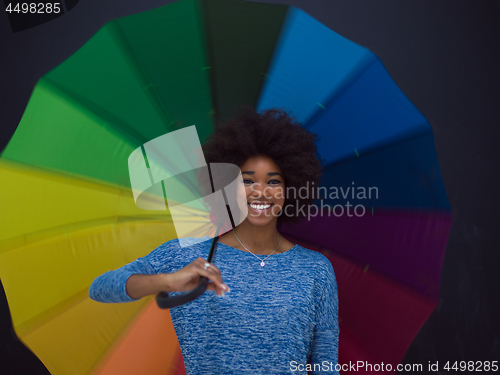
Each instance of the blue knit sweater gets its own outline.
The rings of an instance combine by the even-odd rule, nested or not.
[[[183,355],[187,375],[248,374],[307,374],[307,369],[313,374],[339,374],[336,369],[339,337],[337,284],[332,266],[329,260],[321,254],[298,245],[285,252],[271,255],[264,266],[251,254],[218,242],[212,263],[221,270],[222,279],[231,289],[222,297],[217,296],[214,291],[208,291],[194,301],[170,310],[172,320]],[[126,281],[133,274],[173,273],[199,257],[207,258],[212,240],[208,236],[202,239],[190,238],[188,247],[181,247],[177,239],[166,242],[147,255],[116,270],[107,272],[95,279],[89,290],[90,298],[101,302],[126,302],[134,300],[125,292]]]

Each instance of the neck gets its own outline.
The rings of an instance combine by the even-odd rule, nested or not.
[[[277,231],[275,222],[270,223],[270,225],[259,227],[252,225],[246,220],[234,230],[238,238],[245,247],[253,253],[259,255],[267,255],[273,252],[278,245],[280,238],[280,233]]]

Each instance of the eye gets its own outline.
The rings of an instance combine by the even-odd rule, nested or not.
[[[252,184],[253,182],[253,181],[248,179],[244,179],[243,182],[245,184]]]
[[[276,185],[281,183],[281,181],[276,179],[272,179],[274,180],[270,180],[268,183],[272,185]]]

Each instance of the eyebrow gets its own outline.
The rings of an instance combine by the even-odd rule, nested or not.
[[[271,176],[278,175],[282,177],[283,177],[280,173],[276,172],[270,172],[266,174],[269,176]],[[253,171],[243,171],[242,174],[248,174],[252,175],[256,173]]]

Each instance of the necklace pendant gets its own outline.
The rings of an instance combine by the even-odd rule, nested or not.
[[[265,265],[264,261],[261,261],[260,265],[262,266],[266,266]]]

